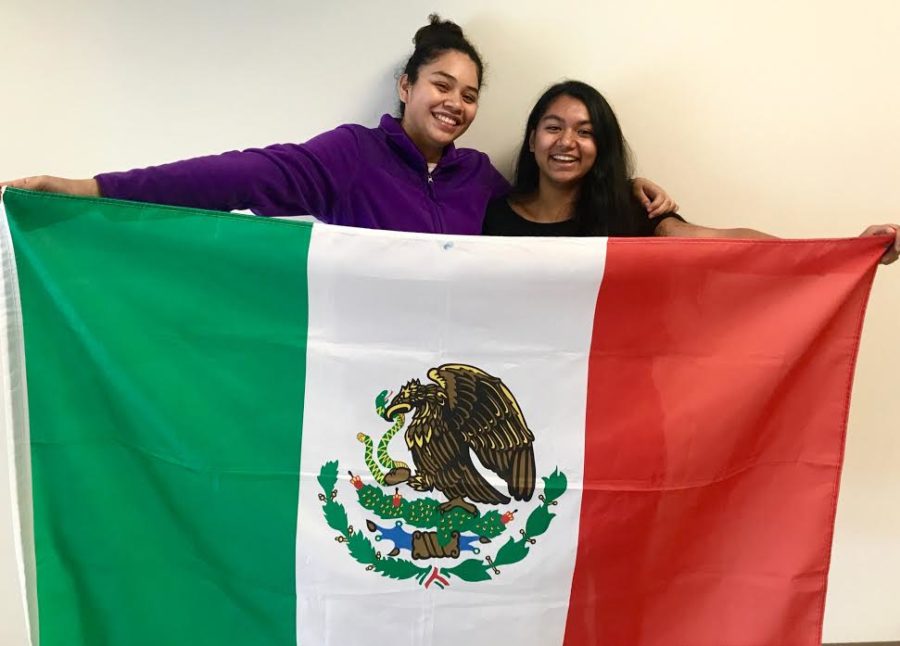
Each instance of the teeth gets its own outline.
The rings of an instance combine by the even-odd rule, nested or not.
[[[450,125],[457,125],[457,121],[447,116],[439,114],[435,114],[434,116],[443,123]]]
[[[577,160],[574,156],[566,155],[552,155],[551,158],[557,161],[566,162],[573,162]]]

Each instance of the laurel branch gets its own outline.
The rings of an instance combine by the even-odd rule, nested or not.
[[[416,527],[435,528],[442,543],[454,531],[468,531],[490,538],[498,536],[506,529],[497,511],[492,510],[481,516],[472,516],[459,509],[453,509],[442,515],[438,509],[439,502],[430,498],[422,498],[411,501],[402,500],[399,505],[393,505],[393,497],[370,485],[364,485],[358,492],[360,505],[384,519],[401,519]],[[339,534],[334,540],[346,545],[351,556],[368,570],[393,579],[415,578],[421,586],[432,570],[431,566],[422,567],[409,560],[382,556],[367,537],[350,526],[345,508],[337,499],[338,461],[329,461],[322,466],[317,479],[323,491],[319,495],[326,523]],[[539,498],[542,504],[530,513],[518,539],[509,538],[493,557],[467,559],[452,567],[440,568],[440,574],[470,582],[488,581],[502,572],[499,568],[525,560],[538,537],[546,532],[555,516],[550,510],[567,489],[567,477],[556,468],[553,473],[543,478],[545,488]]]

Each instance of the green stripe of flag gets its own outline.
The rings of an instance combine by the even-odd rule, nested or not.
[[[312,226],[306,224],[102,200],[89,200],[8,190],[4,197],[18,265],[25,334],[33,476],[34,516],[41,643],[45,646],[80,644],[286,644],[295,642],[295,535],[306,351],[307,302],[306,263]]]

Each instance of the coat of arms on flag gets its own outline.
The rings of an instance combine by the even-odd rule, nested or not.
[[[337,479],[339,461],[326,462],[318,475],[325,520],[338,534],[335,541],[346,544],[350,555],[369,570],[394,579],[415,579],[420,585],[446,587],[452,577],[471,582],[490,580],[503,567],[525,560],[538,537],[547,531],[555,515],[551,511],[567,488],[567,479],[558,469],[543,478],[543,493],[538,494],[540,504],[528,512],[527,521],[516,538],[508,537],[494,555],[482,554],[491,543],[503,537],[519,509],[496,510],[495,505],[510,505],[511,499],[527,505],[535,491],[534,435],[515,397],[500,379],[467,364],[445,364],[427,371],[431,384],[412,378],[394,396],[383,390],[376,399],[376,413],[392,425],[379,439],[376,452],[373,437],[361,432],[356,437],[364,446],[364,461],[373,484],[365,484],[362,476],[348,472],[360,505],[368,514],[364,525],[378,544],[391,546],[386,555],[350,523],[345,506],[338,500]],[[392,458],[389,443],[404,426],[408,412],[412,417],[404,437],[415,471],[405,462]],[[407,498],[401,491],[401,484],[418,493],[438,492],[448,500],[442,502],[432,497]],[[487,480],[478,466],[496,474],[501,482],[495,485]],[[491,506],[490,510],[480,511],[473,502]],[[421,562],[443,558],[441,566]],[[383,487],[393,487],[393,495]]]

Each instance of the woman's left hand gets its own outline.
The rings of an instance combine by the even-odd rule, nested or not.
[[[679,208],[677,203],[670,197],[662,187],[645,178],[635,177],[632,182],[633,193],[647,211],[650,218],[654,218],[664,214],[676,212]]]
[[[893,241],[888,247],[881,259],[880,263],[885,265],[890,264],[896,261],[900,255],[900,225],[894,224],[886,224],[884,225],[872,225],[865,229],[859,237],[870,236],[889,235],[893,236]]]

